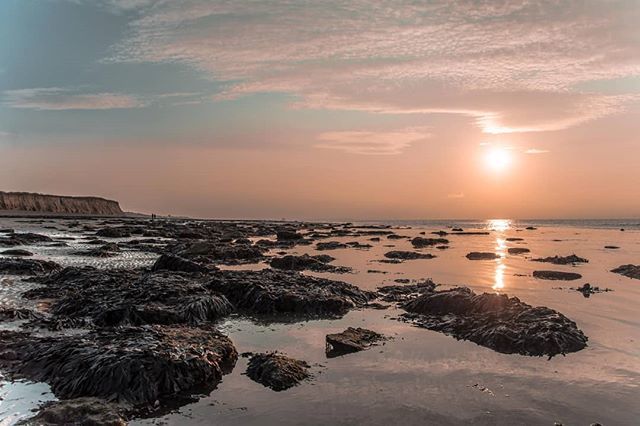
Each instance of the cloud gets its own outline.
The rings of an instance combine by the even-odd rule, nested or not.
[[[523,152],[526,154],[530,154],[534,155],[538,154],[542,154],[550,152],[551,151],[539,149],[533,148],[527,150]]]
[[[456,192],[458,193],[453,193],[447,194],[447,198],[452,199],[460,199],[465,197],[464,193],[460,192]]]
[[[640,21],[640,2],[567,1],[560,4],[554,1],[492,2],[438,2],[388,1],[370,2],[365,0],[297,3],[288,1],[240,2],[192,0],[181,2],[162,1],[150,4],[143,0],[121,0],[123,7],[146,5],[131,23],[128,37],[114,48],[107,61],[182,63],[198,69],[211,78],[227,85],[217,99],[227,99],[262,92],[281,92],[297,95],[296,107],[361,110],[383,113],[447,113],[468,115],[487,133],[502,133],[559,130],[622,111],[639,98],[628,93],[612,95],[583,92],[576,89],[582,83],[596,80],[622,78],[640,73],[640,49],[635,22]]]
[[[316,138],[322,142],[315,145],[316,148],[334,149],[354,154],[377,155],[395,155],[400,154],[413,143],[427,138],[431,135],[422,128],[411,128],[399,131],[391,132],[351,131],[327,132],[321,134]]]
[[[51,88],[37,88],[23,89],[4,91],[3,103],[9,107],[22,109],[45,110],[98,110],[117,109],[136,108],[144,106],[144,103],[135,97],[129,95],[116,93],[78,93],[77,90],[53,87]]]

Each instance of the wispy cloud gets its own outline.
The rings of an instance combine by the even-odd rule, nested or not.
[[[395,155],[400,154],[413,143],[427,138],[431,135],[424,129],[418,128],[412,128],[399,131],[389,132],[353,131],[326,132],[319,135],[317,139],[321,142],[314,146],[318,148],[333,149],[355,154],[376,155]]]
[[[2,100],[5,105],[14,108],[40,110],[100,110],[117,109],[136,108],[144,106],[144,102],[133,96],[124,94],[103,92],[101,93],[79,93],[77,89],[72,89],[53,87],[51,88],[34,88],[5,91]]]
[[[532,148],[524,151],[525,154],[530,154],[534,155],[538,154],[542,154],[550,152],[549,150],[545,150],[541,149]]]
[[[288,1],[242,2],[192,0],[181,2],[163,1],[151,4],[143,0],[113,0],[123,9],[144,6],[131,26],[128,38],[114,48],[110,61],[180,62],[201,70],[213,79],[229,82],[220,99],[231,98],[259,92],[286,92],[299,96],[298,107],[335,108],[394,113],[443,113],[464,114],[475,118],[479,127],[486,133],[503,133],[560,130],[618,112],[636,99],[624,93],[613,95],[580,92],[575,89],[580,83],[640,74],[640,46],[637,42],[636,22],[640,21],[640,4],[629,2],[568,1],[560,7],[552,1],[501,2],[497,3],[384,1],[370,2],[365,0],[298,3]]]

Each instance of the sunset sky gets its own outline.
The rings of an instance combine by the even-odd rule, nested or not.
[[[640,217],[640,1],[524,1],[498,2],[336,1],[0,0],[0,189],[72,195],[96,195],[119,200],[125,210],[206,217],[317,219],[554,218]]]

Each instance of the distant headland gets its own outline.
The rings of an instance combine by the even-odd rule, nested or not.
[[[125,215],[117,201],[91,196],[64,196],[23,192],[8,192],[0,191],[0,215],[42,214],[45,215],[85,215],[108,216],[120,216]]]

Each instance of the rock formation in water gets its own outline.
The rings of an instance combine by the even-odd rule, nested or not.
[[[252,356],[249,361],[246,374],[249,378],[275,391],[282,391],[297,385],[302,381],[311,377],[308,371],[310,366],[304,361],[294,359],[278,353],[260,353]]]
[[[62,196],[22,192],[4,192],[0,191],[0,211],[17,212],[31,212],[49,214],[72,214],[95,215],[124,215],[117,201],[104,199],[99,197],[80,197]]]

